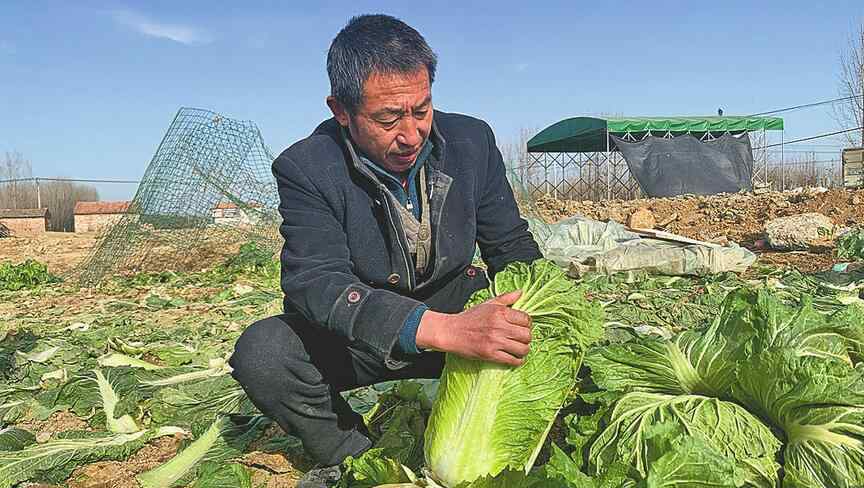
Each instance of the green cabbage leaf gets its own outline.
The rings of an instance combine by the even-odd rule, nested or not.
[[[601,338],[603,321],[601,306],[587,302],[579,287],[565,276],[563,271],[551,261],[539,260],[532,264],[514,263],[497,274],[490,289],[479,293],[471,303],[521,289],[522,295],[512,308],[527,312],[533,319],[531,350],[522,366],[516,368],[464,358],[448,353],[438,393],[425,434],[425,460],[434,477],[448,486],[455,486],[484,477],[494,477],[507,469],[529,473],[556,416],[576,382],[584,351]]]

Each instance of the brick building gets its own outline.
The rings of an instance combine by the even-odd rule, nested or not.
[[[237,227],[250,227],[260,223],[260,217],[255,211],[242,208],[238,208],[237,204],[230,202],[219,202],[212,210],[213,223],[217,225]],[[248,205],[250,209],[260,209],[261,205],[256,203],[252,203]]]
[[[19,236],[30,236],[44,234],[48,229],[48,222],[50,215],[47,208],[39,209],[0,209],[0,237]]]
[[[83,233],[98,232],[117,223],[129,209],[130,201],[115,201],[111,202],[103,201],[96,201],[94,202],[77,202],[74,209],[74,228],[76,233]]]

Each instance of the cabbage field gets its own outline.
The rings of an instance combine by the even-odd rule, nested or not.
[[[516,307],[531,313],[535,324],[532,351],[523,367],[513,369],[448,358],[442,382],[410,381],[380,385],[346,393],[350,403],[365,416],[376,447],[358,459],[348,459],[342,486],[551,487],[864,487],[864,344],[863,277],[852,273],[803,274],[792,269],[755,268],[743,276],[719,275],[707,278],[661,277],[632,273],[613,276],[589,275],[575,282],[546,262],[508,268],[476,300],[517,288],[528,290]],[[226,360],[245,325],[280,311],[279,267],[268,254],[251,244],[205,271],[144,273],[112,278],[96,288],[82,288],[34,261],[0,266],[0,487],[291,487],[303,472],[314,467],[298,440],[258,414],[231,376]],[[859,243],[850,241],[847,252],[853,257]]]

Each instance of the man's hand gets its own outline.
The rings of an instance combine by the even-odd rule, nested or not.
[[[463,357],[495,362],[515,366],[521,365],[529,351],[531,336],[531,317],[526,313],[509,307],[521,297],[521,291],[517,290],[482,303],[458,314],[443,314],[429,310],[424,313],[417,331],[416,342],[418,347],[453,353]]]

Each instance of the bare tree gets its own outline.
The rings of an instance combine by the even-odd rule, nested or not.
[[[74,232],[74,208],[76,203],[80,201],[97,201],[99,197],[96,188],[91,186],[67,181],[52,181],[41,183],[42,205],[48,208],[50,213],[49,230],[63,232]]]
[[[530,162],[530,157],[527,151],[527,142],[539,131],[535,129],[522,128],[517,137],[509,142],[499,144],[499,148],[508,173],[508,178],[518,198],[523,199],[528,197],[528,192],[530,187],[529,182],[536,171],[536,168],[532,168]]]
[[[74,230],[74,207],[78,201],[98,201],[98,193],[95,187],[68,181],[37,181],[32,175],[32,164],[19,152],[7,152],[0,162],[0,208],[20,209],[41,207],[48,208],[50,217],[48,224],[49,230],[70,232]]]
[[[0,181],[6,181],[0,184],[0,208],[31,208],[35,207],[35,196],[32,192],[32,183],[25,180],[32,177],[32,165],[21,153],[15,152],[6,152],[4,157],[0,162]],[[34,196],[34,200],[32,204],[29,200],[30,196]]]
[[[843,128],[864,127],[864,21],[862,22],[850,37],[847,45],[841,53],[840,59],[839,96],[847,99],[834,107],[835,118]],[[864,146],[864,128],[859,131],[846,133],[847,142],[851,145]]]

